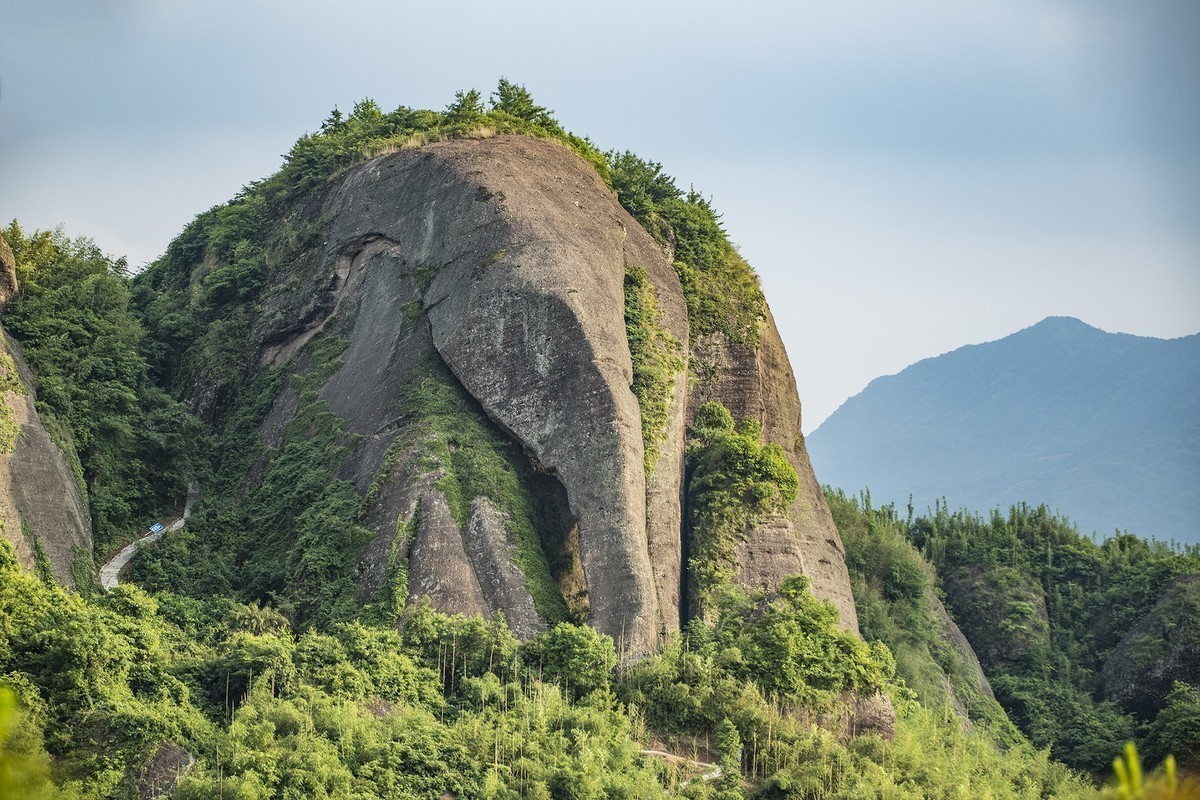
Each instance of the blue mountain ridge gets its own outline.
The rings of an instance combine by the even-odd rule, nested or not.
[[[1102,331],[1071,317],[1051,317],[997,341],[964,347],[914,364],[896,374],[875,379],[859,394],[849,399],[806,439],[818,480],[850,492],[869,487],[874,503],[894,501],[903,509],[911,492],[918,514],[944,496],[953,508],[963,506],[981,512],[1019,502],[1042,503],[1070,517],[1084,533],[1112,534],[1117,529],[1165,540],[1200,543],[1200,334],[1168,340]]]

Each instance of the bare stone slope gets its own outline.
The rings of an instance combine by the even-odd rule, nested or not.
[[[428,595],[439,609],[471,613],[501,612],[525,636],[544,626],[549,606],[565,604],[620,641],[627,655],[648,653],[680,622],[685,424],[689,409],[711,398],[723,401],[736,416],[761,420],[765,438],[784,446],[801,477],[801,493],[785,518],[746,533],[740,579],[745,586],[770,587],[789,574],[808,574],[818,595],[834,601],[847,628],[857,628],[840,542],[800,437],[800,407],[790,366],[770,316],[764,320],[758,347],[735,346],[717,336],[690,346],[684,296],[668,253],[628,215],[589,165],[556,142],[517,136],[445,142],[383,156],[349,171],[306,217],[328,222],[322,242],[289,265],[261,304],[255,335],[258,364],[305,370],[305,345],[324,334],[347,339],[341,365],[319,392],[356,437],[344,473],[372,496],[366,523],[375,536],[357,570],[365,595],[380,589],[404,562],[410,600]],[[407,404],[414,387],[441,370],[469,396],[498,437],[515,443],[523,461],[518,479],[535,493],[538,509],[558,508],[540,532],[540,553],[516,534],[521,505],[467,497],[469,520],[456,519],[444,472],[425,455],[438,434]],[[662,324],[680,343],[685,357],[706,363],[717,380],[690,388],[687,368],[675,374],[668,426],[653,471],[644,468],[642,427],[624,318],[625,271],[642,268],[652,285]],[[263,426],[266,439],[276,439],[295,407],[296,393],[286,390]],[[552,603],[547,600],[542,570],[553,577]],[[444,444],[452,454],[460,444],[452,435]]]

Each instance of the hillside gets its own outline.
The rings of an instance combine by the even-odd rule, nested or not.
[[[868,486],[875,500],[905,506],[910,492],[918,513],[942,498],[982,511],[1021,502],[1044,503],[1073,519],[1083,532],[1110,535],[1116,528],[1165,540],[1200,543],[1200,497],[1193,489],[1200,481],[1200,335],[1167,340],[1107,333],[1070,318],[1052,317],[1001,340],[962,348],[912,365],[896,375],[878,378],[845,403],[806,440],[821,481],[854,492]]]

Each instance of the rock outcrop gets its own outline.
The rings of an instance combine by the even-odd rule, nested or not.
[[[681,623],[685,427],[692,407],[715,398],[737,417],[759,420],[766,440],[781,444],[800,476],[801,491],[786,515],[745,533],[738,579],[745,587],[772,587],[789,574],[806,573],[818,595],[834,602],[848,628],[857,628],[839,537],[805,453],[794,377],[771,317],[763,318],[757,346],[735,345],[718,334],[690,344],[688,312],[670,253],[629,216],[590,165],[556,142],[517,135],[450,141],[385,155],[352,169],[295,216],[296,225],[320,226],[320,240],[274,274],[250,333],[258,366],[309,370],[308,347],[327,335],[345,337],[339,365],[318,391],[355,441],[342,473],[372,497],[365,521],[374,536],[357,569],[365,597],[384,589],[402,564],[409,598],[429,597],[437,608],[468,613],[500,611],[522,636],[537,632],[556,609],[569,609],[619,641],[626,655],[646,654]],[[683,357],[670,382],[670,415],[649,471],[624,315],[626,272],[641,269],[652,287],[661,325],[678,343]],[[475,451],[465,429],[482,418],[493,450],[508,448],[507,485],[520,486],[519,497],[458,497],[462,476],[454,474]],[[297,392],[284,389],[264,425],[264,439],[275,444],[296,408]],[[706,382],[689,381],[689,366],[703,365]]]
[[[56,581],[65,586],[76,586],[76,572],[93,573],[91,523],[83,491],[67,456],[51,438],[38,414],[32,389],[34,376],[25,362],[18,344],[0,326],[0,533],[13,545],[20,563],[27,568],[48,568]],[[0,237],[0,304],[11,297],[5,291],[16,289],[12,252]],[[12,276],[12,283],[6,283],[4,276]]]
[[[782,446],[800,479],[800,490],[786,518],[762,525],[749,532],[738,549],[739,579],[745,587],[761,588],[772,587],[789,575],[804,574],[810,578],[814,594],[835,604],[845,628],[859,630],[841,539],[809,460],[801,429],[801,407],[793,371],[771,314],[768,309],[756,348],[731,342],[717,334],[695,344],[691,356],[707,379],[695,382],[688,405],[693,409],[710,400],[719,401],[729,409],[735,419],[753,418],[762,424],[764,439]]]
[[[1185,683],[1200,692],[1200,575],[1185,575],[1176,579],[1164,593],[1153,609],[1124,636],[1107,661],[1104,671],[1104,696],[1144,719],[1153,719],[1175,681]]]
[[[17,294],[18,285],[13,252],[4,238],[0,236],[0,309]]]
[[[1044,590],[1034,579],[1013,568],[994,565],[986,568],[976,566],[962,567],[943,576],[949,607],[954,609],[958,622],[985,670],[1005,664],[1021,664],[1030,654],[1047,646],[1050,639],[1049,618]]]

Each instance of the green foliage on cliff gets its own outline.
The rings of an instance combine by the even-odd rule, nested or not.
[[[12,409],[3,394],[12,393],[23,396],[27,391],[20,379],[14,362],[11,355],[7,352],[4,341],[0,338],[0,454],[8,454],[13,452],[19,431]]]
[[[733,583],[736,573],[736,548],[750,526],[782,516],[797,494],[800,481],[781,447],[773,443],[761,444],[761,427],[755,420],[745,420],[736,426],[727,409],[719,403],[709,402],[697,409],[689,435],[687,454],[688,469],[687,504],[689,599],[694,614],[705,615],[711,608],[718,591]]]
[[[693,190],[684,195],[658,163],[644,160],[629,151],[610,151],[608,155],[610,184],[623,206],[658,240],[673,247],[675,268],[679,275],[688,311],[690,335],[694,340],[717,332],[738,343],[756,345],[759,334],[759,324],[766,312],[766,306],[757,277],[730,242],[710,201]]]
[[[135,565],[135,575],[144,586],[202,597],[215,591],[248,601],[274,599],[300,624],[351,618],[358,612],[357,589],[350,573],[357,554],[371,536],[359,523],[364,501],[354,484],[337,476],[339,467],[350,452],[355,439],[345,432],[344,424],[316,394],[342,362],[339,356],[349,342],[337,336],[315,338],[302,353],[303,367],[284,384],[282,371],[267,371],[248,387],[238,413],[227,419],[219,436],[213,479],[181,535],[169,537],[161,546],[140,552]],[[281,390],[294,397],[295,413],[283,426],[278,445],[263,446],[259,427]],[[244,486],[247,473],[253,473],[257,479]]]
[[[686,366],[681,354],[681,343],[661,326],[661,313],[656,305],[653,287],[643,268],[631,266],[626,269],[624,285],[626,333],[633,366],[632,389],[639,402],[644,450],[644,466],[648,476],[653,470],[666,434],[676,376]]]
[[[22,292],[5,307],[2,319],[6,330],[21,343],[27,361],[37,376],[34,388],[45,426],[70,458],[77,455],[91,508],[97,550],[102,552],[162,512],[170,503],[184,494],[202,436],[200,426],[183,407],[153,383],[144,353],[152,346],[130,308],[129,284],[124,261],[107,258],[89,239],[70,239],[62,231],[26,233],[15,220],[3,232],[14,253]]]

